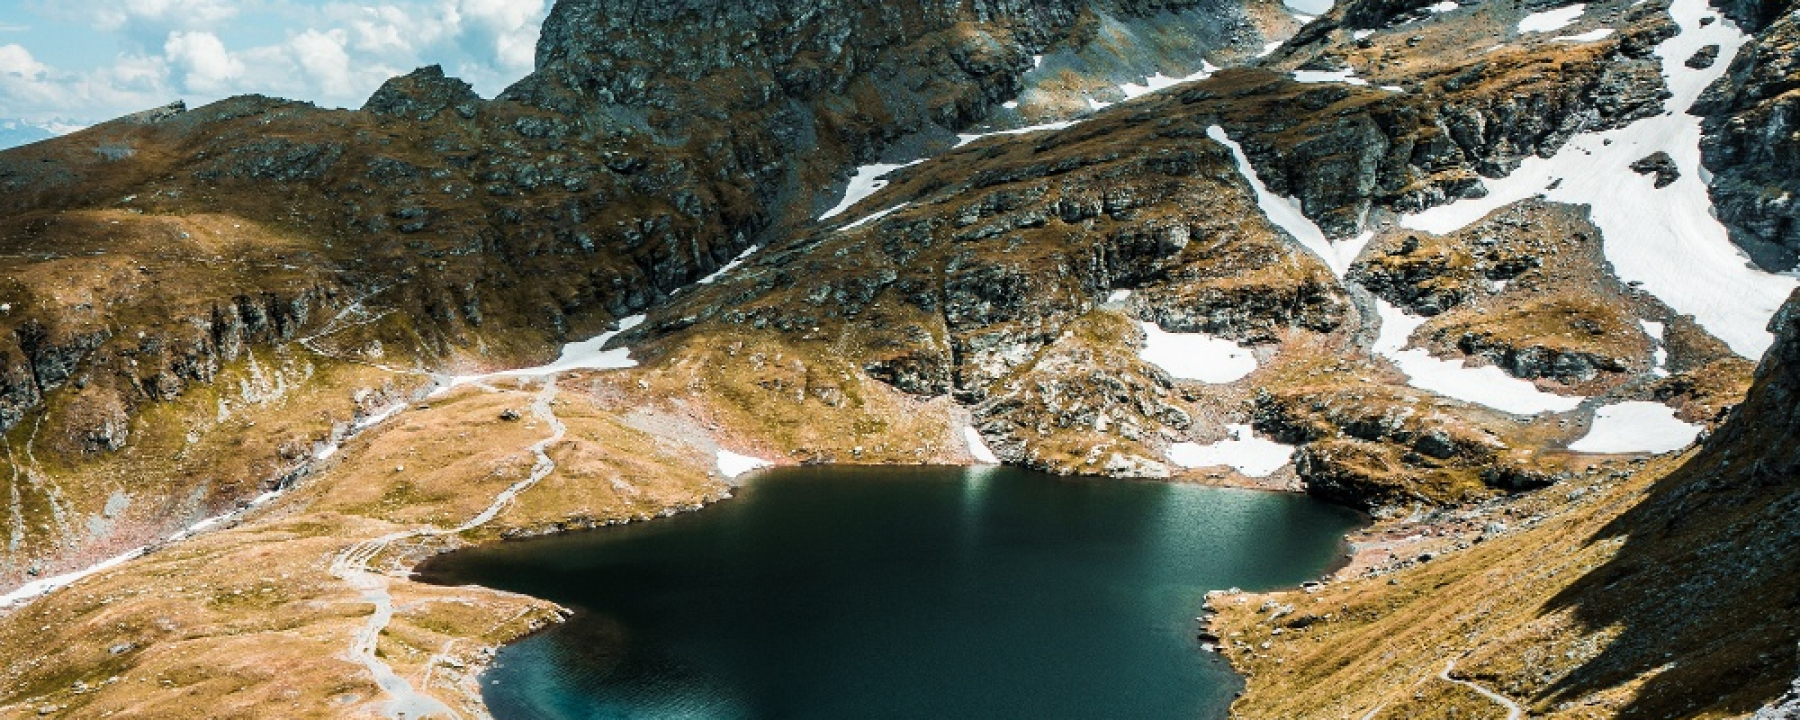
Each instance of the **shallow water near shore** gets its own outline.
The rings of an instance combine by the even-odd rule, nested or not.
[[[1343,535],[1361,522],[1358,513],[1304,496],[1159,483],[1059,478],[1015,469],[816,467],[767,471],[729,500],[695,513],[616,528],[476,548],[438,558],[421,570],[427,580],[449,584],[476,584],[548,598],[577,610],[572,620],[504,648],[482,680],[485,699],[497,720],[630,718],[1222,718],[1241,682],[1217,656],[1203,651],[1194,636],[1206,591],[1236,586],[1247,590],[1296,584],[1319,575],[1341,555]]]

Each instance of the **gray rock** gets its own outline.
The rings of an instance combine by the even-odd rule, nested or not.
[[[1659,189],[1675,182],[1680,176],[1679,169],[1670,155],[1662,151],[1658,151],[1631,163],[1630,168],[1636,173],[1655,176],[1654,187]]]
[[[1712,67],[1717,60],[1721,47],[1712,43],[1699,49],[1683,63],[1688,67],[1698,69],[1704,69]]]

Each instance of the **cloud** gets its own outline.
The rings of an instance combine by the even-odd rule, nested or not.
[[[175,96],[168,88],[169,64],[160,57],[127,55],[117,58],[113,64],[80,73],[63,71],[38,61],[25,49],[16,45],[0,46],[0,104],[21,119],[37,123],[67,123],[73,118],[75,125],[86,124],[82,118],[111,117],[165,103]]]
[[[544,0],[458,0],[456,10],[465,42],[464,47],[477,56],[485,55],[488,60],[503,68],[528,70],[532,67],[539,30],[545,14]]]
[[[386,57],[414,54],[439,43],[457,33],[457,18],[452,0],[440,0],[434,4],[406,7],[390,4],[375,6],[357,4],[335,3],[327,7],[325,12],[327,24],[339,24],[349,31],[349,46],[356,51]]]
[[[82,16],[88,19],[90,25],[101,32],[118,34],[137,49],[150,49],[173,32],[215,28],[219,23],[236,15],[238,11],[234,5],[223,0],[92,0],[80,4]]]
[[[315,86],[327,97],[344,97],[363,94],[354,81],[351,70],[351,59],[345,48],[345,32],[341,30],[326,32],[308,30],[291,39],[288,44],[294,58]]]
[[[241,93],[259,93],[342,107],[357,107],[386,79],[424,65],[439,64],[474,85],[477,91],[490,97],[532,69],[539,28],[550,6],[547,0],[92,0],[77,4],[50,0],[25,0],[30,9],[62,34],[20,36],[14,45],[0,45],[0,106],[22,118],[100,121],[181,98],[196,106]],[[74,36],[91,43],[67,69],[49,66],[33,56],[35,38]]]
[[[182,74],[182,84],[188,91],[206,94],[218,93],[231,87],[231,82],[245,73],[244,63],[227,52],[225,45],[217,36],[208,31],[171,32],[164,44],[164,58]]]
[[[37,61],[29,50],[18,44],[0,45],[0,76],[10,76],[27,81],[39,80],[47,73],[48,67]]]

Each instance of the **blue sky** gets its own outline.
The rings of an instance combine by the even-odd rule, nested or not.
[[[357,107],[385,79],[434,62],[471,83],[489,97],[530,71],[538,30],[550,3],[545,0],[0,0],[0,120],[19,119],[38,124],[82,126],[181,99],[193,107],[233,95],[253,92],[309,101],[328,107]]]

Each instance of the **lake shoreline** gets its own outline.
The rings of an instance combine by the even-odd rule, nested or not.
[[[554,523],[535,528],[511,529],[497,536],[431,548],[429,554],[413,564],[410,581],[436,585],[475,585],[495,589],[490,584],[465,582],[445,569],[445,558],[461,551],[482,551],[516,544],[508,541],[539,540],[576,537],[605,528],[625,528],[650,520],[680,517],[742,496],[737,492],[725,492],[708,496],[705,501],[667,510],[648,517],[632,517],[580,524]],[[1052,475],[1032,472],[1055,484],[1068,483],[1099,486],[1113,485],[1122,480],[1133,485],[1187,486],[1291,496],[1302,495],[1291,489],[1254,483],[1237,483],[1192,476],[1172,478],[1122,478]],[[589,611],[562,600],[550,600],[530,592],[518,593],[556,606],[559,610],[555,621],[495,644],[485,646],[479,654],[485,662],[464,672],[469,685],[477,694],[492,678],[490,673],[501,650],[537,637],[548,629],[561,627]],[[1366,513],[1355,512],[1355,525],[1334,537],[1328,563],[1311,576],[1279,585],[1257,585],[1261,592],[1290,589],[1337,572],[1348,564],[1349,534],[1367,527],[1370,520]],[[855,471],[918,471],[947,470],[962,472],[981,467],[962,464],[905,465],[851,465],[788,466],[772,470],[777,473],[801,468],[826,469],[835,467]],[[1210,654],[1187,633],[1189,650],[1195,658],[1212,663]],[[751,486],[768,477],[769,470],[741,478],[731,490]],[[1240,681],[1243,675],[1222,661],[1219,665]],[[1013,473],[1021,469],[1001,466],[985,466]],[[1351,510],[1343,505],[1318,499],[1324,505]],[[852,478],[828,482],[856,483],[863,480]],[[881,477],[874,477],[867,482],[885,482]]]

